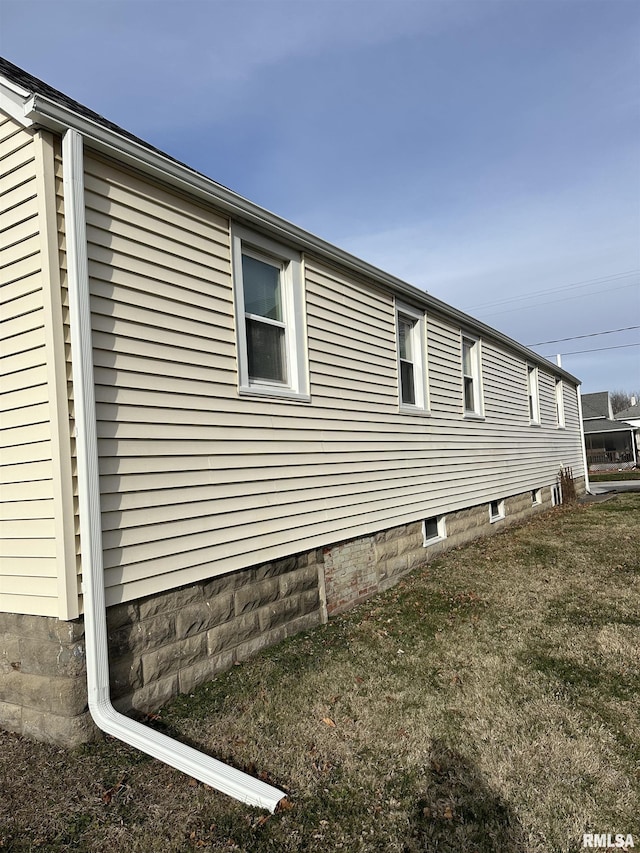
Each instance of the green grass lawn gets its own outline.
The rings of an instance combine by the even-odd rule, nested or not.
[[[0,733],[0,850],[171,853],[178,851],[383,851],[457,853],[546,853],[582,850],[582,833],[633,833],[640,848],[640,494],[626,494],[602,503],[558,508],[519,528],[452,552],[404,579],[395,588],[321,627],[264,652],[162,710],[153,724],[221,759],[285,788],[289,807],[274,816],[242,805],[111,739],[71,752]]]
[[[640,480],[640,470],[634,470],[632,471],[623,471],[619,472],[615,471],[601,474],[590,474],[589,477],[590,481],[597,482],[604,482],[614,480]]]

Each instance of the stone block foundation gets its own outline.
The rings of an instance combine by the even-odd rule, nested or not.
[[[177,694],[186,692],[261,649],[320,623],[321,615],[318,576],[322,553],[311,551],[128,603],[109,608],[108,619],[111,670],[111,693],[115,707],[125,713],[146,713],[155,710]]]
[[[396,583],[403,575],[447,550],[483,536],[490,535],[552,506],[551,487],[543,488],[541,503],[532,504],[532,492],[504,498],[505,518],[491,524],[487,503],[446,514],[446,537],[425,546],[421,520],[218,577],[109,608],[107,613],[112,697],[115,708],[129,715],[153,712],[179,693],[188,692],[237,662],[300,631],[311,628]],[[84,620],[64,622],[55,618],[0,613],[0,727],[37,739],[73,747],[98,735],[87,709]],[[584,493],[584,480],[576,480],[576,492]]]
[[[423,565],[444,552],[479,538],[497,533],[510,525],[522,522],[533,515],[552,507],[552,488],[548,486],[540,490],[540,502],[534,504],[532,491],[504,498],[504,518],[491,522],[489,512],[489,504],[485,503],[445,514],[446,537],[425,546],[422,520],[323,548],[326,611],[329,616],[345,611],[369,597],[394,585],[400,577],[418,566]],[[584,477],[575,481],[577,495],[585,492]]]

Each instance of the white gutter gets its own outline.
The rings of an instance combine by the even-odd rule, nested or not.
[[[581,438],[581,445],[583,461],[585,480],[586,493],[591,494],[589,477],[588,472],[588,465],[586,451],[586,442],[584,430],[584,423],[582,415],[581,393],[579,385],[576,389],[577,395],[578,410],[579,426]]]
[[[276,239],[300,250],[309,252],[371,280],[395,294],[400,293],[414,303],[436,311],[482,337],[488,337],[523,355],[526,359],[579,386],[579,380],[567,371],[504,334],[422,290],[370,264],[291,223],[144,143],[86,117],[36,92],[23,106],[23,119],[63,134],[69,127],[75,129],[90,141],[93,148],[126,163],[166,184],[170,184],[215,205],[218,209],[240,222],[255,227]]]
[[[145,726],[116,711],[110,700],[108,646],[104,578],[95,401],[84,192],[83,137],[77,130],[69,129],[64,133],[62,150],[73,378],[75,412],[78,483],[88,694],[89,710],[98,727],[108,734],[243,802],[273,811],[285,796],[284,792]]]

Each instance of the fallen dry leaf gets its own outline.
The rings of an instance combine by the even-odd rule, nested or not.
[[[110,804],[114,796],[116,796],[124,789],[125,785],[125,776],[121,781],[117,783],[110,788],[103,791],[102,796],[102,800],[105,805]]]
[[[330,718],[326,717],[321,720],[328,726],[334,728],[336,727],[336,723]]]

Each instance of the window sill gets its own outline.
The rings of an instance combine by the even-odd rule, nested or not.
[[[308,394],[297,392],[291,389],[262,386],[241,386],[238,390],[240,397],[251,397],[268,398],[274,400],[278,400],[300,402],[311,403],[311,396]]]
[[[540,428],[541,427],[541,423],[538,421],[530,421],[529,425],[532,427]]]
[[[463,414],[463,418],[467,420],[484,421],[487,419],[483,414],[473,412],[469,412],[465,411]]]
[[[423,542],[423,547],[428,548],[429,546],[437,544],[445,541],[446,537],[439,536],[427,540]]]
[[[401,404],[398,410],[400,414],[415,415],[425,417],[431,417],[431,410],[417,406],[413,406],[406,404]]]

